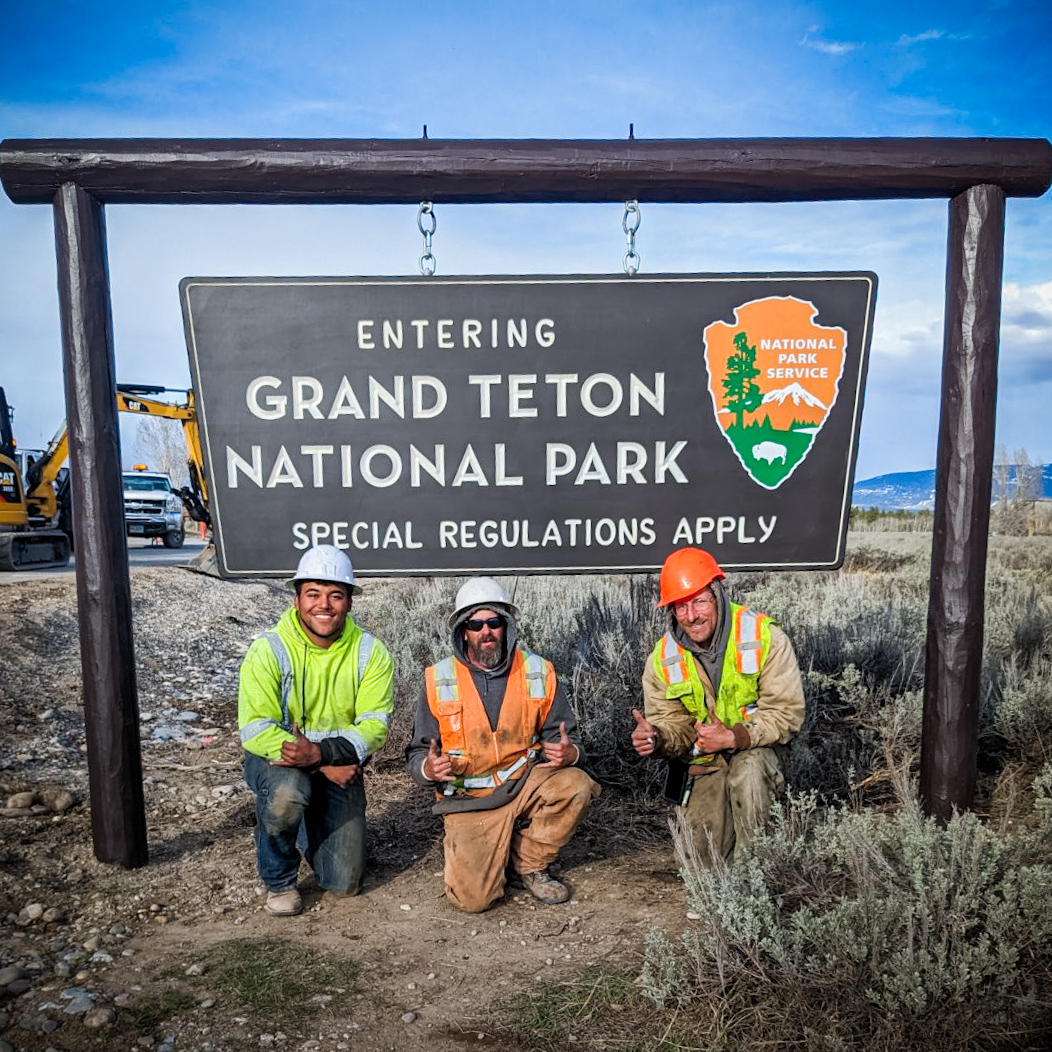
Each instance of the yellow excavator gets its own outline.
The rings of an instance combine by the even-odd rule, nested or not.
[[[59,475],[68,454],[68,437],[64,425],[56,435],[45,453],[30,462],[23,478],[12,428],[12,415],[4,390],[0,387],[0,570],[37,569],[66,566],[71,550],[71,520],[69,508],[68,473],[59,481]]]
[[[72,539],[72,528],[68,470],[63,471],[68,455],[68,431],[64,422],[43,454],[29,461],[23,475],[12,430],[12,415],[4,390],[0,386],[0,571],[60,567],[68,564]],[[186,403],[174,404],[151,397],[168,391],[165,387],[137,385],[117,385],[118,411],[180,420],[187,447],[190,485],[177,491],[191,520],[211,524],[207,503],[207,490],[193,390],[185,391]]]

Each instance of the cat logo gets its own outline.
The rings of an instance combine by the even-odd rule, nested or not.
[[[704,329],[705,358],[709,377],[708,387],[718,426],[751,479],[768,490],[775,490],[802,464],[835,404],[846,359],[848,334],[842,327],[824,327],[814,323],[819,310],[812,302],[790,296],[775,296],[754,300],[734,308],[734,324],[717,320]]]

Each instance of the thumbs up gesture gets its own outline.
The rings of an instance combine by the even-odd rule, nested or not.
[[[638,755],[645,757],[653,755],[656,750],[658,738],[657,728],[649,721],[643,715],[638,709],[633,709],[632,714],[636,724],[631,736],[632,745]]]
[[[554,768],[570,766],[579,758],[579,750],[571,741],[566,731],[565,722],[561,722],[559,726],[559,739],[553,742],[545,741],[543,747],[545,762],[538,764],[539,768]]]
[[[310,741],[294,722],[292,730],[293,740],[282,743],[280,760],[272,761],[274,765],[296,767],[315,767],[321,760],[321,749],[316,743]]]
[[[432,737],[427,755],[422,766],[422,772],[425,778],[431,781],[451,782],[455,777],[452,770],[452,761],[446,756],[441,754],[440,749],[435,739]]]

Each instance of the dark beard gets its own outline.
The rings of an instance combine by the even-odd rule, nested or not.
[[[503,655],[503,645],[498,643],[498,646],[490,650],[482,650],[470,645],[468,647],[468,655],[471,661],[478,666],[488,669],[496,668],[501,662]]]

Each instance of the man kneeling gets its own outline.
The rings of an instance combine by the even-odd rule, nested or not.
[[[444,816],[445,892],[453,904],[470,913],[488,910],[503,895],[508,867],[537,900],[550,904],[566,902],[572,892],[547,872],[600,788],[579,766],[583,754],[576,737],[576,720],[550,662],[517,645],[516,609],[502,587],[489,577],[469,580],[459,591],[451,619],[454,655],[428,668],[416,712],[413,739],[407,750],[408,771],[414,782],[436,788],[434,813]]]

